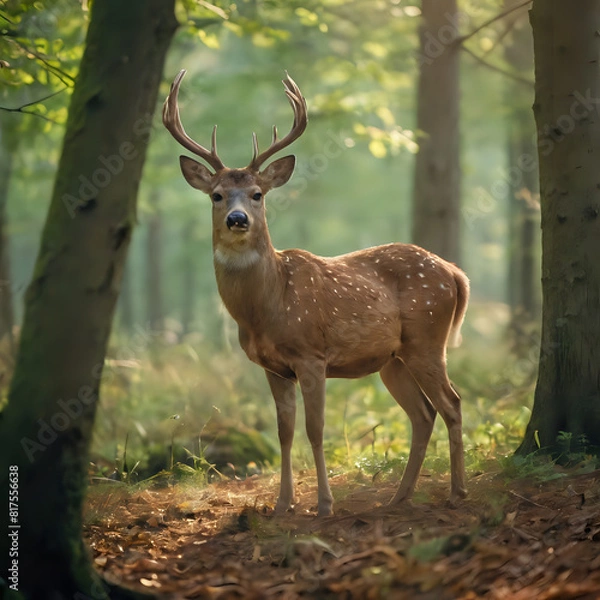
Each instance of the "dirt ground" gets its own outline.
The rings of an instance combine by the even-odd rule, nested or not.
[[[457,508],[447,507],[448,481],[438,476],[422,476],[413,504],[390,508],[386,505],[395,487],[341,474],[331,480],[335,500],[335,517],[315,517],[316,485],[313,473],[301,473],[296,486],[298,501],[293,512],[278,518],[271,513],[277,490],[277,476],[255,476],[245,480],[216,483],[199,490],[179,485],[129,493],[116,485],[114,491],[91,492],[86,518],[86,532],[97,568],[108,580],[164,598],[255,599],[335,598],[356,599],[469,599],[555,600],[600,598],[600,470],[589,473],[563,472],[555,479],[543,482],[527,479],[508,481],[500,474],[482,474],[469,479],[469,497]]]

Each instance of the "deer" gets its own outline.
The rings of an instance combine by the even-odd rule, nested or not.
[[[297,384],[304,398],[306,431],[316,465],[318,517],[333,515],[333,498],[328,480],[323,442],[326,378],[360,378],[377,371],[388,391],[409,417],[412,435],[408,461],[397,491],[389,504],[396,505],[412,498],[438,412],[448,429],[451,473],[449,504],[455,506],[466,494],[462,425],[461,399],[447,376],[446,349],[461,344],[461,330],[469,298],[469,279],[459,267],[416,245],[395,242],[333,257],[321,257],[301,249],[275,250],[267,226],[265,196],[271,190],[284,185],[292,176],[296,158],[291,154],[262,165],[301,136],[308,124],[307,104],[297,84],[286,74],[283,85],[295,118],[289,132],[281,140],[274,125],[270,147],[260,153],[256,133],[252,133],[253,157],[246,168],[227,168],[218,156],[215,124],[209,150],[188,136],[181,123],[178,101],[179,88],[186,71],[182,70],[175,78],[163,107],[163,124],[177,142],[204,162],[180,155],[180,165],[183,176],[192,187],[206,193],[212,200],[212,249],[217,288],[224,305],[239,327],[239,343],[249,359],[263,368],[275,403],[281,456],[280,488],[273,512],[278,516],[293,508],[294,490],[291,455],[295,426]]]

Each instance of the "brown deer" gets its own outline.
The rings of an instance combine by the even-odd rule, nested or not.
[[[458,345],[469,296],[469,280],[458,267],[415,245],[394,243],[333,257],[320,257],[299,249],[276,251],[271,242],[265,214],[265,194],[289,181],[295,166],[295,156],[284,156],[260,170],[266,160],[301,136],[307,125],[307,105],[297,85],[288,75],[282,83],[295,115],[293,125],[287,136],[279,140],[274,127],[271,146],[260,154],[254,133],[252,162],[243,169],[228,169],[217,155],[215,125],[210,151],[187,136],[179,118],[178,93],[185,71],[178,73],[163,108],[163,123],[176,140],[215,169],[213,174],[205,165],[181,155],[180,165],[187,183],[211,196],[214,264],[218,289],[225,306],[239,326],[239,341],[250,360],[264,368],[275,401],[282,460],[280,490],[274,512],[283,513],[291,507],[294,494],[291,460],[296,408],[296,382],[300,385],[305,405],[307,434],[312,447],[318,480],[318,516],[331,515],[333,500],[328,481],[323,445],[325,378],[359,378],[378,371],[386,387],[409,416],[412,426],[412,441],[407,467],[392,503],[398,503],[411,497],[423,462],[437,412],[441,414],[449,433],[451,465],[451,504],[466,496],[460,399],[448,379],[446,368],[446,346]]]

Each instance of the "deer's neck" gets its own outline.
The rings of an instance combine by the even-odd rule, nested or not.
[[[238,254],[223,250],[217,245],[214,249],[214,266],[219,293],[228,311],[241,327],[254,327],[259,325],[258,321],[264,321],[266,316],[272,317],[278,313],[277,306],[281,299],[285,284],[282,269],[281,259],[271,244],[267,243],[263,247],[248,249]]]

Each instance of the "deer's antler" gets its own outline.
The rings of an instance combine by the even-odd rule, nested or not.
[[[226,168],[217,153],[216,144],[216,133],[217,125],[214,126],[212,134],[210,151],[203,146],[191,139],[186,133],[181,122],[180,117],[178,103],[178,95],[181,82],[187,70],[181,70],[173,82],[171,86],[170,92],[163,106],[163,124],[175,139],[184,147],[201,158],[217,171]]]
[[[275,126],[273,128],[273,138],[270,147],[262,153],[259,153],[257,138],[255,133],[253,133],[253,158],[247,168],[253,171],[258,171],[261,165],[268,159],[276,153],[287,146],[300,137],[306,128],[308,120],[306,102],[298,86],[286,72],[286,77],[283,81],[285,91],[294,112],[294,121],[291,130],[285,137],[280,140],[277,139],[277,130]]]

